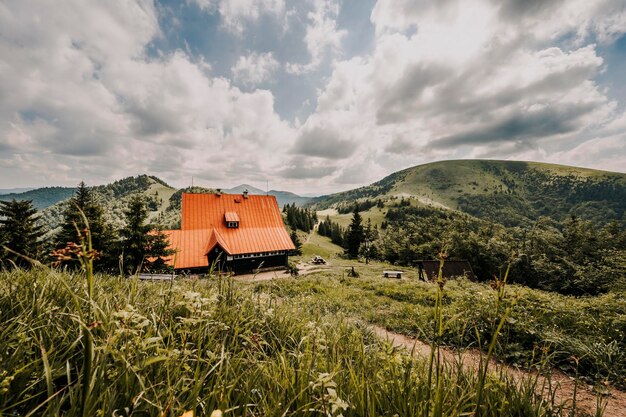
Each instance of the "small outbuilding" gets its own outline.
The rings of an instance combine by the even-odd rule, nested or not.
[[[447,279],[463,277],[475,281],[477,278],[472,269],[470,263],[466,260],[446,260],[443,265],[442,274],[443,278]],[[420,260],[416,262],[418,270],[418,276],[420,280],[429,281],[436,280],[439,274],[440,264],[440,260]]]

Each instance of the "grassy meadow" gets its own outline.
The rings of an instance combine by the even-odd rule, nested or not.
[[[498,339],[495,355],[505,362],[527,368],[547,363],[573,375],[577,372],[591,383],[606,381],[626,387],[626,313],[624,309],[626,294],[616,293],[580,299],[537,291],[519,286],[511,286],[504,304],[512,310]],[[279,284],[265,282],[256,284],[256,291],[267,292],[298,305],[314,314],[340,314],[361,319],[391,331],[426,341],[433,341],[433,310],[436,301],[437,285],[413,280],[399,280],[378,278],[379,273],[367,274],[364,266],[355,268],[361,277],[351,279],[346,272],[342,276],[332,272],[318,273],[284,281]],[[445,283],[443,294],[443,312],[445,327],[440,341],[445,345],[463,348],[473,347],[484,350],[492,336],[493,324],[498,321],[502,312],[496,309],[497,293],[487,285],[460,280]]]
[[[233,416],[446,416],[459,415],[508,416],[537,416],[568,415],[561,405],[536,395],[536,379],[516,381],[492,373],[468,372],[461,367],[438,361],[436,355],[422,360],[375,337],[368,327],[353,317],[356,311],[332,308],[320,298],[309,298],[304,306],[289,300],[301,284],[309,288],[302,296],[308,297],[315,279],[320,282],[320,295],[326,291],[325,285],[337,285],[339,278],[320,276],[295,280],[273,281],[265,286],[238,283],[228,278],[189,279],[166,282],[149,282],[109,276],[95,276],[91,288],[84,274],[41,269],[0,273],[0,415],[89,416],[180,416],[191,409],[198,415],[211,415],[216,409]],[[353,296],[346,290],[343,296],[348,301]]]
[[[341,258],[341,249],[315,233],[303,236],[303,256],[293,259],[302,263],[321,254],[330,264],[300,277],[266,281],[215,276],[179,279],[169,282],[144,282],[134,278],[90,274],[91,260],[84,258],[85,271],[70,272],[41,267],[0,273],[0,415],[13,416],[293,416],[602,416],[605,401],[599,394],[596,410],[576,408],[576,397],[558,398],[557,386],[535,372],[516,377],[488,360],[493,356],[509,364],[544,371],[556,366],[593,384],[626,385],[624,293],[614,292],[598,297],[573,298],[497,282],[494,287],[462,280],[433,284],[418,281],[415,271],[406,270],[404,280],[384,279],[381,272],[394,266],[377,262],[366,264]],[[431,354],[421,357],[376,336],[372,325],[429,342]],[[452,361],[442,358],[444,347],[477,348],[485,353],[476,367],[467,368],[460,357]],[[353,266],[359,277],[348,275]]]
[[[600,296],[576,297],[532,289],[521,285],[507,285],[502,305],[497,310],[498,294],[492,287],[494,283],[477,283],[464,279],[446,281],[443,288],[443,312],[445,328],[438,342],[456,348],[476,348],[484,350],[492,335],[494,324],[501,316],[504,308],[510,308],[510,314],[498,338],[495,354],[501,361],[528,369],[547,365],[556,367],[571,375],[578,375],[591,384],[608,383],[626,389],[626,290],[619,288]],[[404,268],[380,262],[357,262],[341,258],[342,249],[317,234],[312,234],[309,242],[303,245],[303,254],[299,260],[305,262],[313,256],[319,255],[330,261],[327,270],[292,279],[280,281],[280,285],[269,283],[255,283],[254,291],[268,293],[319,314],[343,314],[403,335],[434,343],[433,316],[438,288],[436,284],[419,281],[415,268]],[[385,269],[404,270],[404,280],[382,278]],[[353,266],[358,274],[359,278],[350,278],[348,273]]]

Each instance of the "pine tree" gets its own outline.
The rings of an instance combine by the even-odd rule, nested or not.
[[[115,248],[115,240],[111,229],[104,219],[104,212],[101,206],[97,203],[93,197],[92,191],[81,181],[76,190],[74,195],[66,204],[63,215],[64,219],[61,225],[61,230],[57,233],[54,243],[54,247],[58,249],[65,247],[70,242],[79,243],[79,232],[87,227],[83,214],[87,220],[90,231],[93,248],[101,252],[101,258],[96,262],[96,266],[100,269],[107,268],[111,268],[116,264],[114,246]]]
[[[124,268],[126,272],[135,273],[144,269],[157,270],[165,268],[165,264],[163,257],[169,256],[172,252],[168,249],[169,243],[165,235],[159,227],[153,232],[153,227],[147,222],[148,214],[146,203],[142,196],[136,196],[130,200],[128,208],[124,212],[126,219],[126,226],[121,230],[122,240],[122,247]]]
[[[121,232],[122,242],[123,264],[126,272],[135,273],[142,267],[146,254],[146,249],[148,242],[148,234],[151,228],[146,224],[147,216],[147,211],[145,203],[142,198],[137,196],[131,199],[128,208],[124,212],[126,224]]]
[[[292,230],[290,237],[296,249],[292,251],[292,255],[296,256],[301,255],[302,255],[302,245],[295,230]]]
[[[359,250],[362,243],[364,239],[364,231],[362,223],[362,219],[358,211],[358,206],[355,207],[352,218],[351,223],[348,229],[344,240],[345,246],[345,251],[346,255],[350,258],[357,258],[359,254]]]
[[[149,243],[147,253],[150,257],[145,263],[147,269],[157,272],[168,270],[171,268],[166,263],[164,258],[168,257],[174,254],[174,250],[170,249],[170,243],[160,224],[159,223],[151,232],[149,236]]]
[[[0,257],[3,261],[4,267],[10,267],[13,263],[20,267],[30,267],[30,262],[22,257],[12,252],[34,259],[38,259],[41,249],[40,239],[43,235],[42,227],[35,224],[37,211],[30,200],[22,201],[17,201],[14,199],[11,201],[0,201]],[[13,252],[4,250],[4,246],[12,250]]]
[[[363,237],[363,241],[360,249],[360,253],[365,259],[367,265],[369,261],[373,256],[373,242],[376,238],[375,234],[376,232],[371,223],[371,219],[368,218],[366,226],[364,230]]]
[[[318,229],[318,234],[322,236],[327,236],[328,234],[326,226],[326,222],[322,221],[319,226]]]
[[[330,232],[331,241],[335,244],[339,246],[343,247],[345,242],[343,230],[339,224],[331,222],[331,234]]]

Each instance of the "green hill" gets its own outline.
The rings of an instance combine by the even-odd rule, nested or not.
[[[3,194],[0,195],[0,201],[10,201],[13,199],[20,201],[27,200],[31,200],[34,206],[39,210],[43,209],[68,198],[72,196],[74,188],[66,187],[45,187],[23,192]]]
[[[18,188],[4,189],[0,189],[0,195],[9,194],[14,194],[26,192],[35,189],[32,187],[29,187],[25,188]]]
[[[164,219],[169,219],[170,214],[167,209],[170,205],[170,199],[176,190],[157,177],[145,175],[140,175],[135,177],[129,177],[119,180],[107,185],[102,185],[93,187],[96,200],[103,206],[106,220],[116,229],[123,227],[124,219],[123,213],[132,197],[139,194],[144,195],[147,201],[150,218],[155,220],[158,216]],[[71,189],[67,198],[42,210],[40,221],[51,234],[55,232],[63,218],[63,213],[67,199],[73,194],[74,189]],[[177,221],[173,218],[172,222]]]
[[[528,162],[482,160],[456,160],[431,163],[410,168],[394,173],[371,185],[348,191],[314,199],[315,207],[321,209],[336,208],[341,213],[349,210],[356,202],[360,202],[364,209],[399,198],[409,199],[415,205],[427,205],[461,211],[482,218],[494,220],[508,226],[519,226],[528,225],[544,215],[559,221],[574,216],[592,221],[596,224],[605,224],[611,221],[624,219],[626,208],[626,174],[551,164]]]
[[[138,194],[144,195],[147,201],[151,220],[158,220],[166,228],[178,228],[180,224],[180,213],[182,192],[213,192],[215,190],[201,187],[189,187],[177,190],[157,177],[145,175],[140,175],[135,177],[129,177],[119,180],[107,185],[101,185],[93,187],[96,198],[104,208],[106,220],[115,228],[119,229],[123,226],[124,218],[124,211],[132,197]],[[0,200],[11,200],[12,198],[33,200],[36,207],[43,212],[39,220],[51,234],[55,232],[62,219],[63,212],[66,201],[74,194],[74,188],[60,187],[49,187],[32,190],[24,193],[0,195]],[[280,206],[289,203],[303,204],[311,199],[307,197],[301,197],[293,193],[271,190],[270,194],[275,195]],[[261,190],[245,184],[223,192],[240,193],[246,188],[253,194],[266,194]]]

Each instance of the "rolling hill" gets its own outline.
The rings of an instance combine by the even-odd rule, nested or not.
[[[294,204],[297,206],[303,206],[311,201],[312,197],[305,197],[286,191],[270,190],[267,192],[253,186],[247,184],[243,184],[232,188],[223,190],[223,192],[233,194],[239,194],[246,190],[251,194],[260,195],[268,194],[276,197],[278,205],[282,208],[285,204]]]
[[[4,189],[0,189],[0,195],[9,194],[14,194],[21,193],[35,189],[32,187],[28,187],[30,188],[18,188]]]
[[[118,229],[123,226],[124,212],[130,199],[134,196],[141,194],[146,198],[150,218],[154,219],[158,217],[167,218],[167,209],[170,205],[170,199],[176,190],[168,185],[163,181],[156,177],[145,175],[140,175],[136,177],[129,177],[119,180],[107,185],[102,185],[93,187],[94,194],[97,201],[103,206],[105,218],[114,228]],[[50,234],[54,234],[63,218],[63,212],[67,201],[74,191],[72,187],[67,198],[45,208],[41,211],[40,222]]]
[[[506,226],[528,226],[540,217],[545,216],[558,220],[573,216],[590,220],[597,224],[605,224],[611,221],[624,219],[626,208],[626,174],[551,164],[528,162],[481,160],[457,160],[436,162],[410,168],[394,173],[371,185],[352,190],[313,199],[312,203],[319,210],[333,208],[345,213],[359,201],[365,209],[374,207],[371,211],[376,211],[375,203],[379,204],[398,199],[409,199],[413,205],[433,206],[467,213],[481,218],[494,220]]]
[[[36,208],[40,210],[71,197],[74,191],[74,188],[66,187],[44,187],[21,192],[15,192],[4,194],[0,194],[0,201],[11,201],[12,199],[21,200],[31,200]]]
[[[145,175],[140,175],[135,177],[129,177],[119,180],[107,185],[102,185],[93,187],[95,198],[103,206],[106,220],[116,229],[122,228],[124,221],[124,211],[130,199],[137,195],[143,195],[146,199],[149,210],[149,219],[154,220],[158,219],[162,226],[166,228],[177,228],[180,224],[180,207],[182,192],[214,192],[214,189],[199,187],[190,187],[179,189],[173,188],[157,177]],[[49,187],[36,189],[23,193],[0,195],[0,200],[10,200],[14,198],[21,200],[32,200],[36,207],[42,211],[40,222],[50,234],[54,233],[62,220],[64,208],[67,200],[73,195],[74,188],[58,187]],[[312,199],[308,197],[302,197],[289,192],[272,190],[268,194],[276,196],[279,206],[294,203],[301,205]],[[265,194],[264,191],[246,184],[222,191],[228,193],[241,193],[246,189],[252,194]]]

